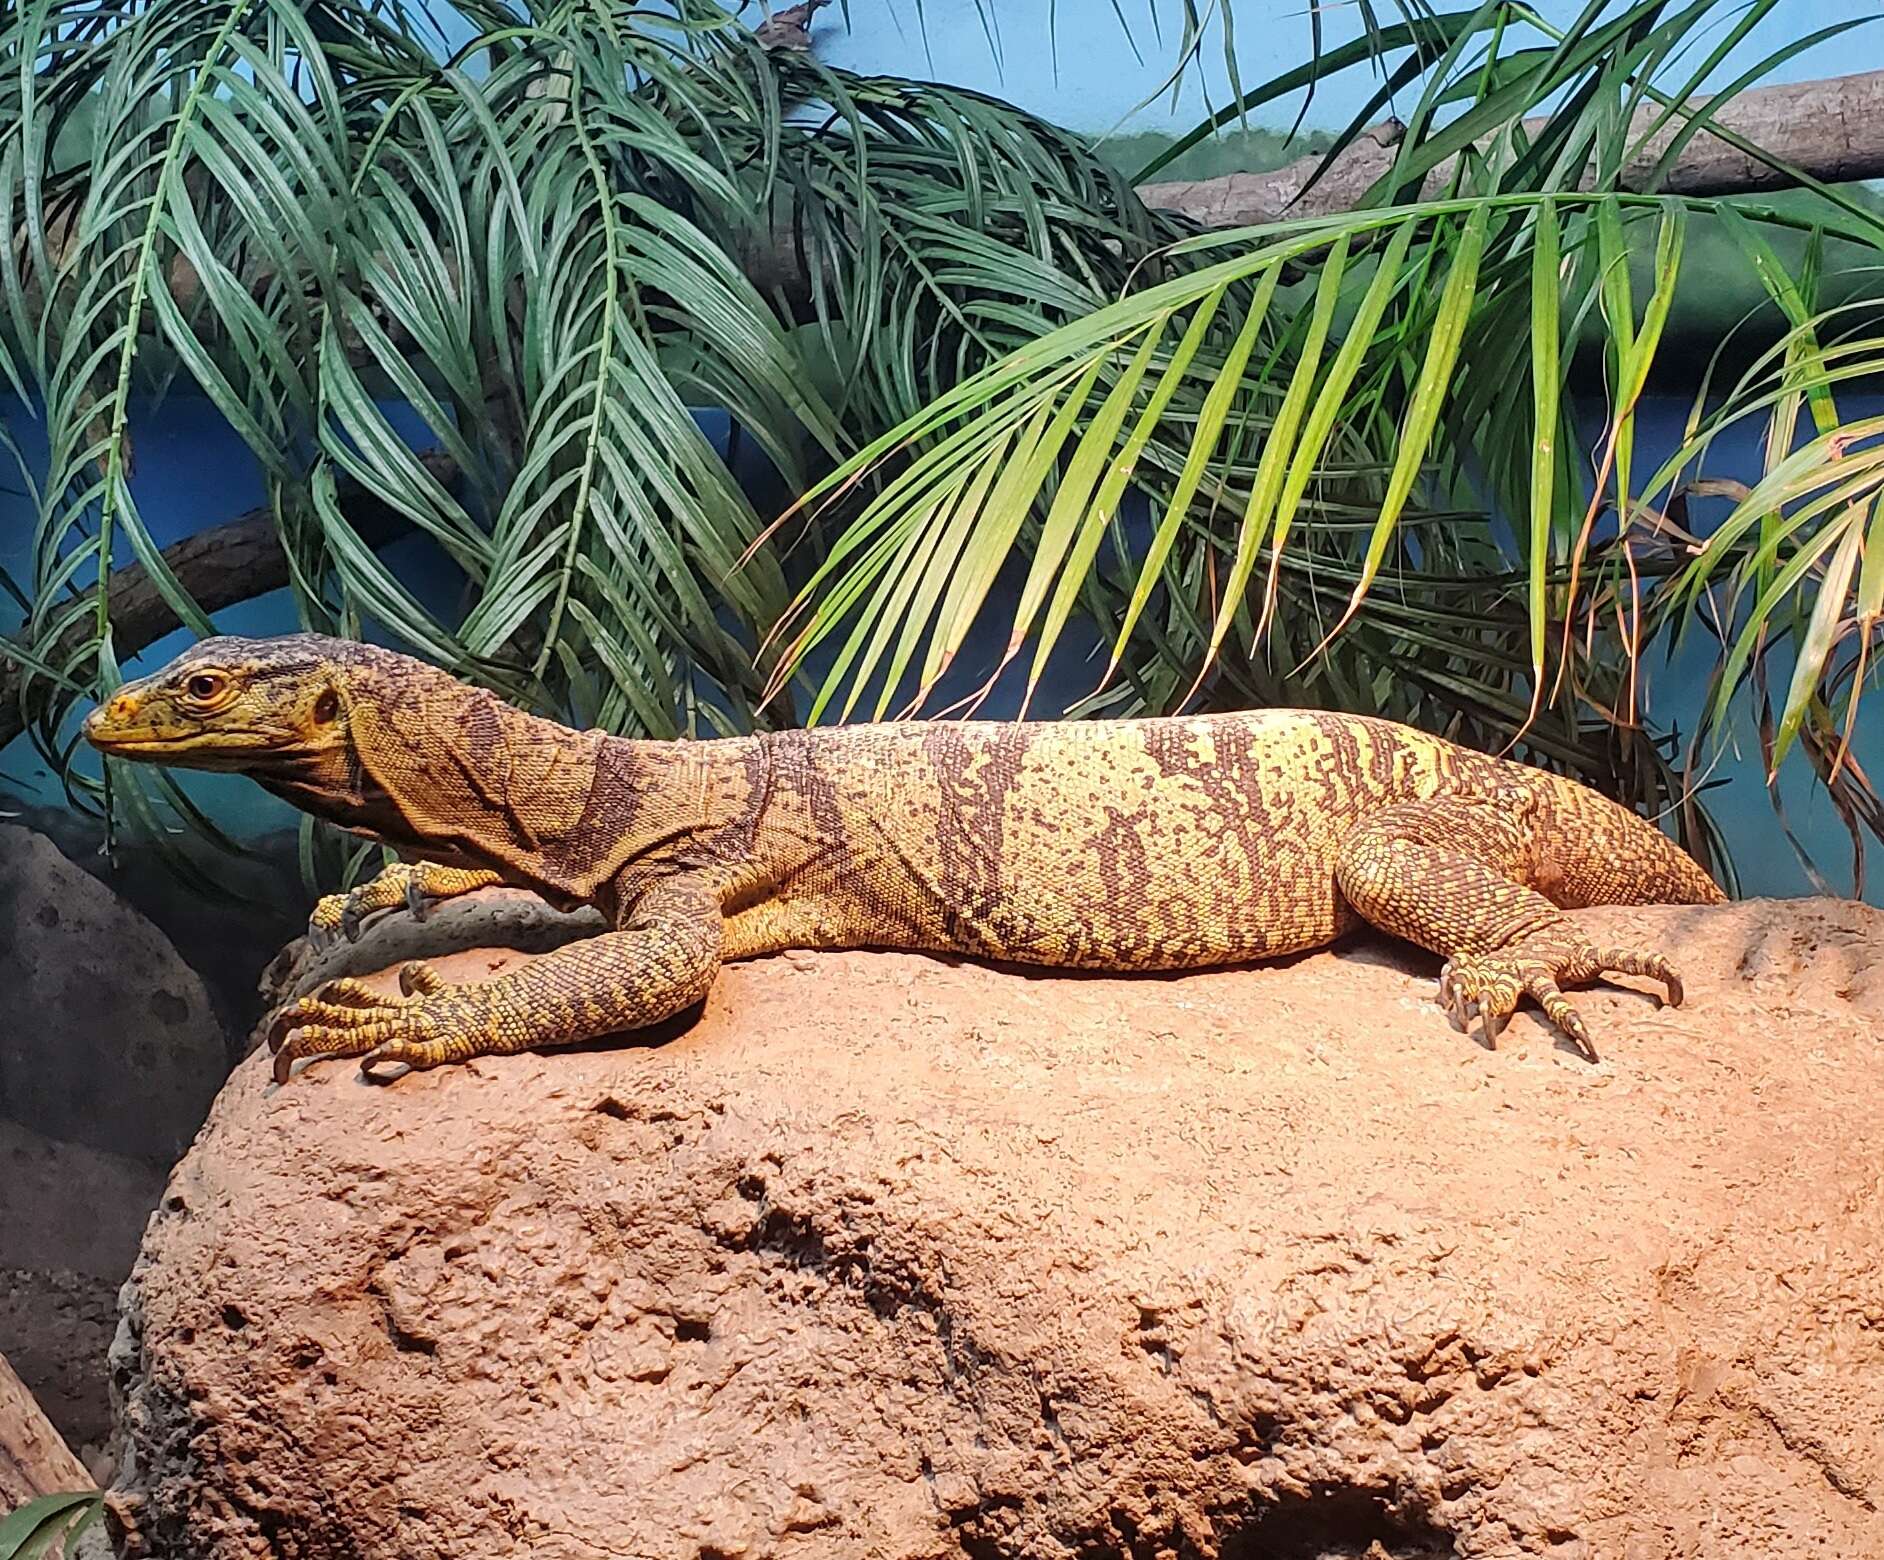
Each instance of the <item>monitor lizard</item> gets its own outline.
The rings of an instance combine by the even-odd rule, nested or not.
[[[156,674],[125,685],[85,720],[85,737],[111,757],[243,774],[304,810],[417,859],[316,908],[314,928],[354,930],[360,913],[502,882],[528,888],[561,908],[595,905],[616,930],[564,947],[485,984],[447,984],[424,962],[405,966],[396,998],[344,977],[284,1007],[268,1027],[278,1082],[305,1056],[357,1056],[368,1076],[585,1039],[655,1023],[702,1000],[723,962],[791,948],[898,948],[1102,971],[1172,971],[1280,956],[1326,945],[1363,922],[1442,956],[1439,1001],[1489,1045],[1525,995],[1594,1059],[1590,1033],[1562,989],[1616,973],[1652,978],[1679,1004],[1681,982],[1659,951],[1594,946],[1560,911],[1593,904],[1718,903],[1725,896],[1698,864],[1652,824],[1587,787],[1377,718],[1290,709],[1133,720],[1045,722],[904,721],[687,741],[634,741],[537,718],[424,662],[381,648],[303,633],[271,639],[206,638]]]

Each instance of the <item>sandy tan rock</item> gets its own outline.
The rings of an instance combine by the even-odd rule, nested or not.
[[[134,1277],[116,1359],[141,1550],[190,1557],[639,1556],[659,1560],[1510,1555],[1663,1557],[1884,1555],[1884,1034],[1883,915],[1853,904],[1761,902],[1727,908],[1588,912],[1599,941],[1653,934],[1679,953],[1691,1000],[1677,1012],[1626,989],[1583,997],[1606,1058],[1590,1066],[1526,1016],[1492,1055],[1450,1030],[1431,1002],[1433,961],[1368,944],[1273,966],[1161,979],[1057,978],[889,954],[791,955],[727,969],[701,1016],[665,1041],[487,1061],[372,1088],[347,1065],[317,1065],[275,1091],[259,1055],[243,1063],[170,1186]],[[490,973],[507,955],[457,955],[454,973]]]

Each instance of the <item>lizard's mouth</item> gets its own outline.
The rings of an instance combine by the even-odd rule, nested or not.
[[[260,732],[240,730],[168,730],[150,725],[113,725],[105,708],[99,708],[86,717],[81,729],[86,741],[101,752],[116,758],[153,760],[204,769],[247,768],[259,758],[279,753],[284,745],[279,739]]]

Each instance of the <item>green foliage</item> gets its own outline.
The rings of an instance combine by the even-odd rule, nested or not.
[[[73,759],[68,714],[77,696],[107,692],[119,676],[102,579],[134,559],[195,632],[209,621],[159,554],[129,478],[131,407],[183,380],[212,399],[264,468],[306,624],[350,635],[371,624],[418,651],[572,721],[658,735],[790,715],[757,708],[756,645],[790,600],[781,550],[689,408],[726,407],[791,488],[987,362],[1117,294],[1177,231],[1147,214],[1115,171],[1051,126],[973,93],[847,75],[760,49],[744,26],[700,0],[669,16],[632,4],[459,5],[480,35],[448,55],[414,12],[345,0],[157,1],[100,11],[91,0],[27,0],[0,21],[0,216],[17,239],[0,254],[0,372],[46,421],[51,442],[19,654],[33,739],[76,786],[96,788]],[[339,498],[348,477],[385,499],[462,573],[457,610],[435,612],[354,529]],[[459,475],[447,485],[394,434],[387,400],[415,407]],[[186,807],[166,780],[121,775],[119,804],[162,839],[156,806]]]
[[[1192,237],[1172,252],[1193,268],[1065,326],[964,382],[860,453],[807,496],[810,505],[894,468],[836,542],[790,617],[792,655],[846,635],[814,710],[890,709],[905,664],[921,668],[912,708],[922,706],[985,592],[987,555],[1024,549],[1031,569],[1007,638],[1033,689],[1076,597],[1116,641],[1087,708],[1168,709],[1192,697],[1223,703],[1306,702],[1394,716],[1568,768],[1657,811],[1676,811],[1692,843],[1706,825],[1650,737],[1641,655],[1679,629],[1720,640],[1717,680],[1688,764],[1751,690],[1771,767],[1802,745],[1848,821],[1878,828],[1880,807],[1844,752],[1834,708],[1854,714],[1878,617],[1857,566],[1884,513],[1884,426],[1840,420],[1837,395],[1884,372],[1875,310],[1830,302],[1827,248],[1877,264],[1884,237],[1874,203],[1821,187],[1794,203],[1659,198],[1625,189],[1623,170],[1706,69],[1685,57],[1713,4],[1593,6],[1545,50],[1512,51],[1505,39],[1530,13],[1493,1],[1393,33],[1428,70],[1393,167],[1351,214]],[[1726,277],[1784,321],[1780,341],[1721,342],[1680,452],[1651,474],[1635,458],[1634,408],[1658,360],[1684,275],[1717,296]],[[1704,465],[1723,432],[1763,432],[1770,474],[1703,540],[1686,531],[1688,502],[1726,492]],[[1574,418],[1574,346],[1596,349],[1610,408],[1593,440]],[[1122,533],[1113,502],[1125,482],[1152,493],[1155,525],[1148,543]],[[988,484],[976,466],[992,450],[1014,474]],[[1772,7],[1739,11],[1722,51]],[[1690,229],[1705,223],[1707,272],[1696,272]],[[889,619],[901,619],[896,661],[885,662]],[[1642,105],[1660,115],[1645,135],[1630,115]],[[1768,669],[1790,683],[1774,709]],[[1803,409],[1816,436],[1794,451]],[[1269,82],[1249,91],[1250,105],[1279,95]]]
[[[1174,154],[1178,137],[1165,131],[1139,131],[1106,136],[1094,142],[1095,153],[1134,180],[1142,169],[1157,164],[1157,182],[1211,179],[1235,173],[1267,173],[1303,158],[1324,154],[1334,142],[1331,133],[1307,129],[1291,137],[1288,132],[1252,126],[1229,126],[1203,141]]]
[[[0,1560],[40,1560],[63,1552],[60,1547],[93,1525],[103,1513],[103,1496],[95,1492],[61,1493],[39,1497],[0,1518]]]
[[[1721,641],[1713,730],[1748,685],[1771,709],[1771,759],[1804,748],[1849,817],[1875,827],[1884,813],[1840,750],[1836,709],[1855,710],[1884,593],[1873,540],[1884,473],[1865,424],[1841,425],[1837,397],[1884,367],[1884,347],[1829,270],[1875,265],[1884,234],[1872,202],[1817,188],[1801,204],[1658,199],[1630,174],[1638,108],[1666,119],[1777,0],[1615,0],[1553,34],[1518,0],[1441,13],[1406,4],[1326,51],[1311,12],[1303,58],[1168,146],[1089,145],[991,98],[769,55],[719,7],[466,0],[473,41],[448,51],[421,14],[358,0],[23,0],[0,22],[0,371],[51,434],[18,660],[33,740],[80,792],[99,789],[72,752],[71,709],[118,679],[103,577],[134,559],[197,632],[208,619],[157,553],[130,479],[130,408],[183,382],[212,398],[264,468],[304,621],[329,632],[375,630],[567,720],[659,735],[794,719],[801,689],[814,717],[918,706],[968,643],[1006,566],[1023,577],[1005,659],[1034,681],[1075,620],[1097,624],[1112,652],[1081,712],[1289,702],[1381,713],[1570,771],[1707,837],[1677,750],[1652,727],[1639,662],[1666,629]],[[1207,235],[1143,209],[1129,185],[1206,156],[1272,162],[1297,153],[1244,119],[1346,69],[1373,70],[1376,93],[1327,145],[1336,152],[1395,104],[1407,122],[1393,168],[1349,216]],[[1633,413],[1701,263],[1705,294],[1757,301],[1769,324],[1724,343],[1679,457],[1652,473],[1636,458]],[[352,525],[340,494],[348,478],[379,494],[456,566],[462,589],[449,612],[432,608]],[[1754,418],[1769,434],[1769,473],[1703,543],[1687,532],[1687,504],[1724,491],[1705,463],[1721,434]],[[759,511],[691,414],[722,406],[809,506],[784,518]],[[208,832],[167,780],[117,776],[117,805],[161,840],[168,815]],[[395,436],[385,403],[412,405],[457,470],[448,483]],[[1573,416],[1578,356],[1598,363],[1610,406],[1594,438]],[[1135,489],[1153,501],[1148,535],[1125,523]],[[1187,4],[1178,55],[1192,62],[1203,37]],[[816,646],[835,657],[818,687],[802,671]]]
[[[1657,379],[1683,395],[1692,393],[1697,363],[1704,364],[1725,341],[1741,369],[1790,325],[1749,259],[1735,216],[1758,226],[1786,274],[1803,275],[1812,245],[1819,244],[1817,305],[1822,314],[1840,309],[1848,326],[1884,320],[1884,267],[1880,267],[1874,227],[1867,225],[1854,239],[1835,236],[1848,228],[1853,205],[1884,222],[1884,190],[1861,185],[1839,188],[1836,200],[1813,190],[1782,190],[1758,197],[1734,196],[1692,206],[1681,269],[1687,283],[1677,289],[1654,370]],[[1653,243],[1644,230],[1644,241],[1630,245],[1632,285],[1646,288],[1654,262]],[[1599,339],[1600,324],[1585,333]]]

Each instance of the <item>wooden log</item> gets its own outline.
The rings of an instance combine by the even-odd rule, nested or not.
[[[96,1491],[96,1481],[44,1414],[37,1401],[6,1360],[0,1354],[0,1517],[42,1496]],[[110,1560],[113,1549],[102,1525],[95,1523],[62,1547],[66,1560]],[[49,1560],[58,1560],[60,1550],[53,1550]],[[112,1497],[106,1496],[107,1508],[112,1508]]]
[[[1718,121],[1726,131],[1816,179],[1832,184],[1884,177],[1884,69],[1845,77],[1749,89],[1722,107]],[[1394,163],[1399,127],[1390,122],[1367,131],[1334,160],[1311,189],[1308,184],[1323,162],[1322,155],[1308,156],[1268,173],[1240,173],[1204,180],[1145,184],[1137,192],[1149,207],[1180,213],[1211,229],[1232,228],[1295,218],[1331,216],[1351,210]],[[1690,139],[1658,183],[1650,179],[1656,163],[1687,121],[1676,112],[1622,172],[1622,188],[1709,197],[1792,187],[1795,178],[1704,129]],[[1423,193],[1431,196],[1444,189],[1454,166],[1449,160],[1428,174]],[[1638,111],[1632,126],[1636,137],[1645,136],[1664,110],[1651,107]],[[1526,121],[1527,130],[1538,134],[1546,120]],[[1699,111],[1709,99],[1698,98],[1689,111]]]
[[[40,1408],[36,1400],[5,1359],[0,1354],[0,1511],[10,1511],[41,1495],[96,1489],[95,1481]]]
[[[272,510],[263,506],[222,524],[193,534],[163,550],[163,556],[180,584],[207,613],[287,585],[289,567]],[[108,592],[115,654],[126,660],[180,625],[176,614],[140,563],[114,570]],[[341,504],[354,528],[372,546],[411,530],[408,519],[378,496],[349,483],[342,489]],[[9,662],[0,648],[0,749],[21,733],[24,724],[19,695],[27,675],[24,668]],[[429,451],[419,457],[433,476],[448,487],[458,481],[457,464],[441,451]]]

